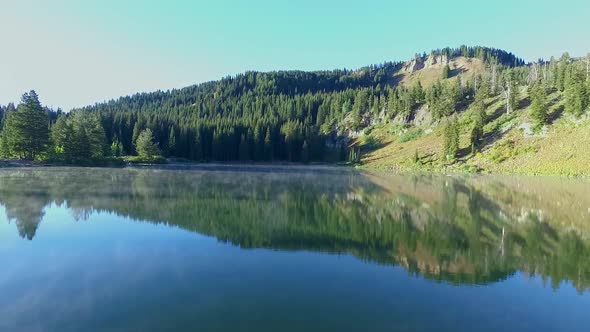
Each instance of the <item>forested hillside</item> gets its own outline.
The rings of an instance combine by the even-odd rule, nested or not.
[[[460,57],[478,60],[498,71],[525,64],[522,60],[511,54],[500,50],[477,47],[435,50],[429,55],[417,55],[411,62],[390,62],[354,70],[339,70],[315,72],[287,71],[265,73],[249,72],[220,80],[171,91],[137,94],[83,108],[87,110],[99,113],[109,142],[120,141],[126,154],[134,154],[134,142],[142,129],[150,127],[163,152],[169,155],[197,160],[227,160],[258,161],[262,160],[313,161],[339,161],[354,158],[353,140],[362,129],[377,121],[398,118],[409,118],[418,104],[428,101],[434,104],[432,113],[436,119],[452,114],[459,105],[473,93],[477,79],[482,73],[470,73],[470,80],[461,80],[463,68],[447,68],[447,75],[423,86],[415,74],[432,67],[443,66]],[[425,63],[434,59],[439,63]]]
[[[566,117],[573,123],[584,123],[589,103],[590,79],[590,57],[577,59],[565,54],[559,59],[541,60],[528,64],[513,54],[498,49],[465,46],[455,49],[447,48],[421,54],[406,62],[388,62],[355,70],[250,72],[180,89],[136,94],[82,108],[68,113],[44,109],[33,92],[24,95],[22,105],[2,107],[2,153],[5,158],[43,158],[75,163],[79,161],[138,154],[149,157],[160,154],[199,161],[243,161],[348,162],[380,167],[416,167],[439,168],[462,164],[497,146],[506,131],[523,124],[527,136],[543,138],[559,118]],[[35,119],[46,123],[51,132],[40,136],[41,145],[33,148],[23,144],[26,128],[14,129],[16,124],[30,117],[30,109],[46,115]],[[484,170],[488,165],[481,161],[474,166]],[[507,156],[498,156],[503,161],[512,157],[513,151]]]
[[[534,174],[589,175],[590,143],[590,55],[583,58],[572,58],[566,53],[559,59],[542,60],[523,66],[502,69],[496,73],[493,67],[488,66],[480,77],[475,76],[474,81],[477,86],[472,95],[466,94],[463,104],[459,103],[448,115],[436,121],[433,103],[427,101],[416,105],[407,121],[383,121],[367,128],[354,143],[362,147],[360,164],[373,168],[420,169],[431,170]]]

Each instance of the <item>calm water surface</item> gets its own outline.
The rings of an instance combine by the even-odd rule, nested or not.
[[[326,168],[209,167],[205,169],[92,169],[60,168],[0,170],[0,331],[473,331],[590,331],[590,183],[584,180],[510,177],[454,177],[427,175],[395,175]]]

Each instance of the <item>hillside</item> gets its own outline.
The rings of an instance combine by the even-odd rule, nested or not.
[[[22,113],[12,105],[0,107],[3,123],[1,150],[5,159],[26,156],[72,163],[82,154],[85,160],[134,155],[146,150],[169,157],[203,161],[278,162],[313,162],[344,163],[374,168],[529,173],[581,175],[590,173],[585,146],[588,142],[588,106],[590,102],[590,58],[572,58],[566,53],[561,58],[527,64],[512,53],[492,48],[462,46],[431,51],[404,62],[387,62],[353,70],[250,72],[180,89],[137,94],[99,103],[65,114],[45,109],[49,116],[43,120],[43,110],[34,91],[23,95]],[[11,127],[31,118],[27,110],[37,110],[38,130],[51,127],[51,140],[42,133],[47,142],[33,152],[18,150],[26,141],[14,136],[21,131]],[[140,152],[137,142],[142,133],[142,144]]]
[[[484,128],[485,141],[480,152],[470,153],[470,133],[474,109],[470,108],[457,115],[460,128],[459,156],[456,161],[450,163],[441,156],[444,137],[444,127],[438,123],[427,123],[404,125],[385,123],[373,126],[357,139],[357,143],[365,150],[359,163],[364,167],[370,168],[403,170],[414,169],[421,169],[433,171],[458,171],[500,173],[577,175],[589,175],[590,145],[590,118],[587,114],[580,117],[564,114],[565,94],[557,90],[549,95],[550,103],[548,109],[549,123],[537,132],[532,132],[530,96],[523,87],[518,100],[519,107],[511,114],[506,114],[504,101],[498,96],[486,99],[486,114],[489,121]]]
[[[507,68],[524,64],[522,60],[505,51],[480,47],[463,47],[455,49],[448,48],[417,56],[409,62],[389,62],[353,70],[340,70],[309,72],[285,71],[265,73],[251,72],[177,90],[142,93],[83,108],[99,114],[109,143],[119,142],[127,154],[134,153],[134,142],[141,129],[150,128],[166,155],[197,160],[222,160],[265,161],[274,160],[297,161],[324,161],[329,162],[349,160],[354,148],[351,144],[358,131],[371,125],[375,118],[380,118],[409,115],[414,102],[408,99],[409,93],[422,83],[425,88],[434,84],[436,76],[441,76],[445,65],[450,66],[448,86],[453,79],[469,82],[482,74],[486,64]]]

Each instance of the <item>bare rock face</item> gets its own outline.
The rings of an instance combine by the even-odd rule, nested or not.
[[[445,55],[440,55],[430,54],[425,61],[425,68],[437,67],[441,67],[449,64],[449,60],[447,56]]]
[[[427,104],[423,104],[416,110],[412,122],[415,126],[419,126],[430,125],[432,122],[432,114],[429,110],[429,108]]]
[[[418,57],[406,63],[405,63],[402,69],[403,72],[408,73],[412,73],[421,69],[424,68],[424,58],[420,57]]]
[[[449,64],[449,60],[448,56],[440,54],[432,54],[426,57],[417,57],[412,60],[405,63],[402,68],[402,72],[407,73],[412,73],[424,68],[438,67],[441,68],[444,66]]]
[[[391,123],[396,124],[406,124],[408,121],[408,115],[397,114],[391,121]]]

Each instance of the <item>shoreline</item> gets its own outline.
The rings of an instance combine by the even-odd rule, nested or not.
[[[264,171],[270,168],[283,171],[323,171],[332,169],[351,170],[374,171],[388,173],[416,173],[446,175],[488,175],[544,177],[554,177],[580,179],[586,179],[590,178],[590,172],[586,173],[571,175],[559,173],[545,173],[541,172],[537,173],[517,172],[497,172],[486,170],[470,171],[453,168],[435,169],[430,169],[394,166],[386,167],[374,167],[362,165],[355,165],[340,163],[310,163],[306,164],[290,162],[253,163],[227,162],[187,162],[169,161],[166,163],[117,163],[89,165],[82,165],[46,162],[39,162],[24,160],[10,160],[4,159],[0,161],[0,169],[21,168],[49,168],[53,167],[74,168],[147,168],[177,170],[203,170],[218,171],[222,170],[239,171]]]

